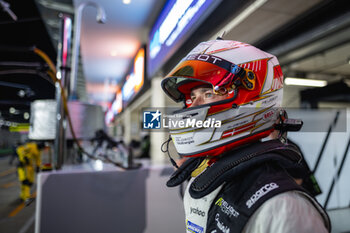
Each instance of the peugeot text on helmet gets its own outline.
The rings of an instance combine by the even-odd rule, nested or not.
[[[221,127],[192,127],[178,128],[170,127],[170,133],[177,151],[180,155],[193,157],[200,156],[216,156],[237,146],[268,136],[272,131],[277,118],[277,112],[281,105],[283,92],[283,75],[278,61],[276,57],[251,45],[237,41],[219,40],[215,40],[201,43],[192,50],[165,78],[162,82],[162,87],[166,94],[176,102],[184,102],[185,108],[174,113],[173,121],[178,120],[221,121]],[[204,84],[210,85],[215,93],[219,95],[226,95],[225,99],[212,103],[191,107],[192,101],[190,95],[192,89]]]

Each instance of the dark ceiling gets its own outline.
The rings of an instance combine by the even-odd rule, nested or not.
[[[10,9],[17,17],[16,22],[6,11],[0,10],[0,114],[0,119],[18,122],[28,122],[23,117],[23,113],[29,111],[30,104],[33,100],[40,99],[51,99],[55,98],[55,88],[52,81],[47,74],[48,64],[34,52],[34,48],[38,48],[48,55],[52,62],[56,64],[56,47],[58,46],[53,44],[42,18],[36,4],[36,0],[0,0],[0,9],[6,3],[10,3]],[[278,45],[282,46],[294,37],[331,20],[341,15],[348,16],[350,6],[347,0],[339,0],[335,1],[325,0],[316,7],[306,12],[287,24],[271,33],[266,37],[262,38],[255,44],[259,47],[268,50]],[[217,15],[213,14],[202,26],[198,28],[194,34],[196,36],[184,44],[181,49],[174,55],[174,59],[170,59],[165,66],[165,70],[173,65],[178,58],[195,43],[207,34],[207,30],[219,24]],[[235,7],[234,4],[242,3],[242,1],[234,1],[224,0],[219,7],[223,18],[229,17]],[[9,107],[14,107],[18,110],[15,115],[9,113]]]
[[[254,45],[264,50],[268,51],[275,47],[280,45],[282,46],[287,42],[301,35],[311,31],[320,25],[324,25],[329,22],[343,15],[348,15],[350,8],[349,1],[345,0],[324,0],[319,4],[308,11],[305,12],[291,21],[259,41]],[[279,57],[284,54],[278,54]],[[284,53],[288,53],[287,49]]]
[[[55,48],[52,44],[34,0],[27,0],[23,1],[13,0],[0,1],[2,7],[4,2],[10,4],[10,9],[17,17],[16,22],[8,13],[2,9],[0,11],[0,30],[1,34],[0,39],[0,108],[1,114],[0,118],[16,122],[24,122],[29,121],[23,118],[23,112],[29,112],[30,102],[37,99],[51,99],[55,98],[55,88],[53,83],[47,74],[48,66],[44,59],[34,52],[34,48],[39,49],[46,54],[53,63],[56,63],[56,52]],[[16,114],[9,114],[9,107],[17,109]]]

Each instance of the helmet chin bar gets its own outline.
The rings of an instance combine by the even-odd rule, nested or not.
[[[274,130],[274,126],[280,110],[276,109],[272,106],[266,106],[262,108],[256,108],[256,106],[242,106],[232,107],[220,112],[214,114],[210,114],[210,109],[224,103],[220,103],[216,102],[204,105],[178,110],[173,113],[175,115],[171,122],[191,120],[209,121],[211,128],[204,128],[201,126],[184,126],[184,128],[175,127],[170,129],[170,134],[173,139],[174,144],[178,154],[188,157],[207,156],[205,155],[216,156],[221,154],[225,151],[237,146],[266,137]],[[218,128],[214,125],[217,120],[222,123]],[[266,120],[261,118],[267,116]],[[226,101],[226,106],[229,106]]]
[[[260,132],[254,135],[250,135],[249,137],[227,143],[223,145],[219,145],[218,147],[208,150],[201,152],[197,152],[192,155],[190,154],[183,154],[179,153],[180,156],[187,157],[194,157],[213,156],[220,156],[224,154],[226,152],[238,147],[246,145],[249,143],[252,143],[257,141],[268,136],[273,130],[274,129],[271,129],[266,131]]]

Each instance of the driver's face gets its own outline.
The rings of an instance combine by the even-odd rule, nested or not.
[[[218,101],[223,100],[227,98],[227,94],[225,95],[218,95],[214,93],[212,87],[210,86],[200,86],[192,89],[190,94],[192,102],[191,106],[189,107],[193,107]]]

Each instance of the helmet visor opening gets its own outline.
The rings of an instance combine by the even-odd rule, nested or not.
[[[190,83],[196,83],[188,86],[192,88],[197,85],[209,84],[213,86],[221,81],[224,77],[230,73],[228,70],[208,62],[201,61],[195,60],[186,60],[179,63],[166,77],[162,82],[162,88],[174,101],[179,102],[185,100],[189,88],[183,88],[184,83],[186,86]]]

